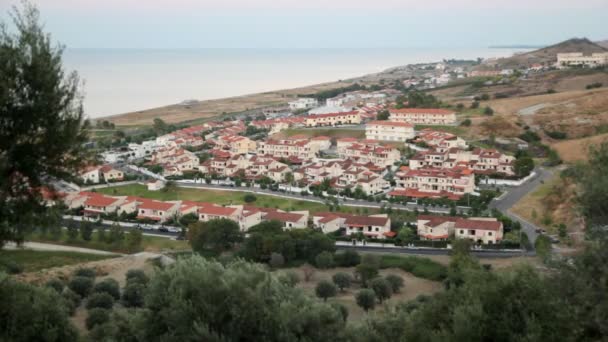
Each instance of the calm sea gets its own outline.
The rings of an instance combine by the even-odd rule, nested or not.
[[[66,67],[71,70],[76,70],[84,81],[85,111],[92,118],[168,105],[190,99],[205,100],[301,86],[344,79],[384,70],[391,67],[413,63],[440,61],[445,58],[469,59],[483,57],[509,56],[517,50],[484,48],[452,49],[438,48],[404,49],[199,49],[165,50],[68,49],[63,57]]]

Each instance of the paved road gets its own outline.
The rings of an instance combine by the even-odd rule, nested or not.
[[[539,227],[515,214],[510,211],[513,206],[527,194],[536,190],[535,189],[553,176],[553,172],[544,168],[540,167],[535,169],[537,176],[518,187],[513,187],[505,194],[498,199],[493,200],[490,204],[490,208],[496,208],[512,219],[516,220],[521,222],[523,230],[526,232],[531,242],[534,243],[538,235],[536,231]]]
[[[249,192],[253,193],[285,198],[312,202],[324,204],[325,200],[310,195],[304,196],[297,194],[291,194],[256,188],[242,187],[232,187],[220,185],[216,185],[196,183],[188,183],[177,181],[177,186],[187,188],[194,188],[216,190]],[[361,207],[379,208],[383,205],[390,205],[392,209],[397,209],[402,210],[413,211],[417,208],[421,213],[425,209],[424,207],[413,203],[409,203],[404,205],[386,202],[371,202],[363,200],[340,200],[340,206]],[[428,211],[432,213],[448,214],[450,210],[449,208],[427,207]],[[471,208],[467,207],[456,206],[457,210],[467,211]]]
[[[33,250],[46,251],[64,251],[84,253],[92,254],[107,255],[120,255],[116,253],[93,249],[76,247],[59,245],[51,244],[47,243],[29,242],[24,242],[21,246],[17,246],[17,245],[13,243],[9,243],[3,248],[10,249],[17,249],[21,248]]]
[[[388,246],[382,247],[377,246],[349,245],[336,245],[336,248],[344,250],[349,249],[355,249],[360,252],[394,253],[417,255],[448,255],[450,251],[449,249],[418,248],[412,248]],[[503,251],[489,250],[471,250],[471,254],[472,254],[480,258],[507,258],[520,256],[533,255],[535,253],[516,250]]]

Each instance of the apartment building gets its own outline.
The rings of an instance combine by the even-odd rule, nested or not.
[[[300,98],[296,100],[288,102],[288,105],[291,110],[302,110],[314,108],[319,106],[318,100],[314,98]]]
[[[218,148],[229,152],[233,155],[252,153],[256,151],[256,142],[246,137],[242,136],[227,135],[225,136],[220,136],[215,140],[216,148]]]
[[[193,153],[182,148],[174,147],[165,147],[167,148],[162,148],[154,152],[151,159],[150,164],[155,165],[159,165],[163,167],[163,175],[166,176],[182,175],[184,171],[189,171],[198,170],[199,164],[199,158]]]
[[[351,124],[361,124],[361,119],[360,114],[356,111],[348,111],[350,112],[332,113],[313,115],[311,115],[304,117],[304,125],[307,127],[330,126],[344,125]]]
[[[154,200],[144,199],[138,199],[138,209],[137,219],[150,220],[156,221],[162,223],[166,221],[171,219],[178,214],[181,206],[181,202],[163,202]]]
[[[480,217],[472,218],[467,218],[444,216],[420,215],[417,220],[417,232],[420,238],[424,240],[446,240],[452,236],[458,239],[469,239],[478,244],[495,244],[500,242],[503,238],[503,224],[495,218],[484,218]]]
[[[414,157],[410,158],[409,165],[412,170],[416,170],[424,168],[439,168],[448,169],[460,166],[465,166],[471,169],[476,174],[483,174],[487,175],[496,174],[502,174],[507,176],[511,176],[515,175],[514,167],[515,157],[504,154],[494,149],[485,149],[477,148],[472,151],[464,150],[457,148],[434,148],[427,151],[417,153]]]
[[[381,167],[388,167],[401,160],[401,153],[398,149],[388,146],[383,145],[376,141],[372,140],[364,140],[358,141],[357,139],[349,138],[337,139],[337,151],[340,158],[352,160],[362,164],[371,163]]]
[[[585,55],[581,52],[576,52],[572,53],[557,53],[557,66],[562,68],[567,67],[575,66],[596,67],[606,65],[608,65],[608,52],[598,53],[593,53],[590,55]]]
[[[390,116],[389,121],[406,122],[411,124],[430,125],[452,125],[456,124],[456,114],[452,111],[443,109],[427,108],[405,108],[401,109],[389,109]]]
[[[427,147],[447,149],[454,148],[464,149],[469,148],[465,140],[451,133],[429,129],[428,128],[420,131],[414,141],[416,143],[424,143]]]
[[[360,187],[362,191],[368,195],[380,193],[390,188],[390,183],[379,174],[360,164],[358,165],[353,165],[349,167],[339,176],[335,182],[335,187],[341,189],[349,188],[353,190]]]
[[[268,155],[277,158],[289,158],[294,157],[303,160],[309,160],[315,157],[319,151],[320,146],[305,139],[300,140],[286,139],[274,140],[276,139],[266,139],[268,140],[259,143],[257,150],[258,155]]]
[[[453,199],[457,199],[467,193],[473,193],[475,188],[475,181],[473,171],[467,168],[458,167],[450,169],[433,169],[433,168],[413,170],[408,167],[403,167],[395,174],[396,182],[396,189],[388,194],[392,196],[397,196],[418,198],[431,197],[435,198],[446,197]]]
[[[366,138],[372,140],[395,141],[402,141],[404,142],[415,137],[414,127],[412,124],[405,122],[379,121],[371,121],[366,124]]]

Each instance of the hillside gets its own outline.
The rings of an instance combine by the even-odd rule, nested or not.
[[[513,56],[496,60],[489,63],[485,63],[479,66],[478,69],[483,70],[492,69],[515,68],[528,66],[537,63],[546,65],[556,62],[556,53],[582,52],[585,54],[589,54],[597,52],[604,52],[608,51],[607,49],[585,38],[573,38],[553,45],[525,53],[517,54]]]
[[[608,49],[608,39],[606,40],[596,42],[596,44],[605,48]]]

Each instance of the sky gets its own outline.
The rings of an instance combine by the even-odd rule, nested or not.
[[[547,45],[574,37],[587,37],[593,40],[608,39],[608,0],[364,0],[104,0],[32,0],[40,9],[46,29],[58,40],[70,48],[356,48],[429,47],[479,47],[516,44]],[[17,4],[18,0],[0,0],[0,19],[6,20],[10,6]]]

